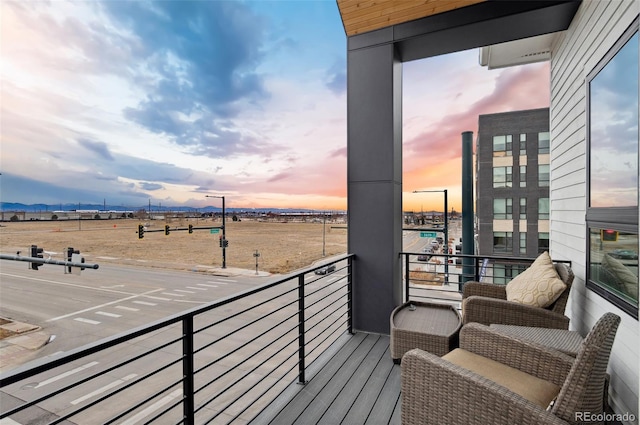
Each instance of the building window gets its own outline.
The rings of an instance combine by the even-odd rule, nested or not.
[[[512,202],[512,198],[494,198],[494,219],[499,220],[512,219],[513,209]]]
[[[493,137],[493,156],[496,157],[512,156],[512,135],[499,135]]]
[[[539,133],[538,134],[538,154],[548,154],[550,151],[550,133],[548,132],[541,132]]]
[[[527,198],[520,198],[519,205],[520,205],[519,216],[520,220],[526,220],[527,216],[526,207],[527,209]]]
[[[513,232],[493,232],[493,253],[511,253],[513,249]]]
[[[538,183],[539,187],[548,187],[550,182],[549,164],[541,164],[543,165],[538,165],[538,170],[539,176]]]
[[[493,283],[500,285],[505,285],[514,278],[525,270],[527,266],[506,264],[494,264],[493,269]]]
[[[550,218],[549,211],[550,213],[549,204],[549,198],[539,198],[538,201],[538,220],[549,220]]]
[[[587,224],[587,287],[637,319],[638,315],[638,147],[639,108],[638,81],[640,77],[639,66],[638,17],[587,77],[587,129],[588,199],[586,220]]]
[[[512,166],[506,167],[493,167],[493,188],[501,188],[512,187]]]
[[[520,187],[526,187],[526,168],[528,168],[524,165],[521,165],[519,169],[520,169],[520,179],[519,183]]]
[[[539,254],[549,250],[549,233],[547,232],[540,232],[538,235],[538,252]]]
[[[526,149],[526,134],[520,134],[520,155],[523,156],[527,154]]]
[[[527,246],[526,241],[527,234],[525,232],[521,232],[520,235],[520,239],[519,250],[520,254],[526,254],[527,250]]]

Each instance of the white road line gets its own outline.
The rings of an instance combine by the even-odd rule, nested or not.
[[[174,291],[176,292],[187,293],[192,294],[196,292],[185,290],[175,289]]]
[[[109,292],[128,295],[136,295],[130,292],[112,290],[104,288],[97,288],[92,286],[88,286],[68,283],[56,281],[25,276],[15,275],[10,274],[6,273],[0,273],[4,275],[16,278],[30,280],[44,283],[75,287],[94,290],[104,292]]]
[[[165,405],[169,403],[174,399],[182,395],[182,389],[174,391],[157,402],[149,406],[145,409],[130,418],[122,423],[122,425],[133,425],[160,408]]]
[[[110,317],[117,318],[121,317],[121,315],[117,314],[100,311],[99,311],[94,314]]]
[[[144,301],[140,301],[136,300],[137,301],[133,301],[133,303],[142,305],[151,306],[157,306],[157,304],[155,303],[148,302]]]
[[[199,284],[196,285],[207,287],[213,288],[217,288],[219,286],[215,285],[212,285],[199,283]]]
[[[115,306],[115,308],[124,310],[129,311],[139,311],[139,309],[130,307],[122,306]]]
[[[238,280],[229,279],[219,278],[218,281],[223,282],[236,283],[237,281]]]
[[[210,283],[222,285],[226,285],[227,283],[228,282],[218,281],[208,281],[208,283]],[[201,285],[200,283],[199,285]]]
[[[165,295],[177,297],[184,297],[184,295],[182,294],[178,294],[172,293],[164,292],[161,294]]]
[[[153,296],[148,295],[144,297],[155,300],[166,301],[171,301],[171,299],[170,298],[166,298],[154,296]]]
[[[202,291],[206,291],[208,289],[204,288],[201,288],[188,286],[188,287],[185,288],[196,290]]]
[[[101,322],[88,319],[82,318],[76,318],[73,320],[80,322],[89,324],[96,325],[100,324]]]
[[[2,418],[4,419],[0,419],[0,425],[21,425],[20,423],[15,421],[10,418]]]
[[[71,401],[71,404],[74,405],[78,404],[88,399],[96,396],[107,391],[108,390],[117,386],[123,383],[128,380],[130,380],[138,376],[137,374],[130,374],[121,379],[119,379],[105,386],[98,389],[75,400]]]
[[[100,363],[94,361],[82,366],[55,376],[39,383],[33,388],[39,388],[59,380],[67,377],[71,375],[89,368]]]
[[[152,293],[157,292],[164,289],[156,289],[142,294],[135,295],[118,300],[106,303],[96,306],[64,315],[53,318],[46,321],[47,322],[51,322],[70,317],[76,315],[84,313],[90,311],[106,307],[107,306],[119,303]]]

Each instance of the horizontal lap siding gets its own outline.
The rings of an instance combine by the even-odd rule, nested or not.
[[[551,173],[550,196],[551,224],[551,250],[553,258],[571,260],[576,276],[566,313],[571,317],[571,327],[585,333],[591,328],[598,318],[609,310],[623,318],[614,344],[610,363],[611,385],[610,392],[613,408],[617,413],[632,412],[638,417],[638,397],[640,336],[638,322],[593,292],[586,289],[584,281],[586,274],[586,228],[585,224],[587,179],[586,170],[586,77],[638,15],[639,3],[633,0],[613,1],[584,0],[567,32],[559,36],[553,48],[551,70],[551,104],[550,113],[551,145]]]

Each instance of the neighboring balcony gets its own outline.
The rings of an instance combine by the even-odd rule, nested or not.
[[[276,281],[161,320],[51,358],[38,359],[1,375],[2,404],[0,422],[12,424],[141,424],[270,423],[274,424],[349,423],[400,423],[400,367],[392,362],[389,350],[389,336],[354,331],[352,327],[353,263],[358,257],[351,254],[332,259],[336,270],[322,268],[324,264],[288,276]],[[425,261],[417,261],[418,253],[402,253],[398,260],[403,263],[406,299],[446,303],[459,307],[463,280],[505,281],[502,271],[506,263],[513,270],[526,267],[533,259],[435,254]]]

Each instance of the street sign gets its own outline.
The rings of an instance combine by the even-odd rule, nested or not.
[[[437,235],[437,233],[435,232],[420,232],[420,237],[425,238],[435,238]]]
[[[217,229],[218,228],[214,229],[210,229],[210,234],[215,234],[219,233],[219,230],[221,229]]]

